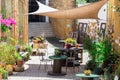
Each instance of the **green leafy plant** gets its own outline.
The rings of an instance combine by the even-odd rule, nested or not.
[[[65,41],[66,44],[71,44],[75,45],[77,42],[76,40],[71,38],[67,38]]]
[[[107,59],[111,52],[111,47],[112,49],[111,43],[106,39],[102,41],[94,42],[89,38],[91,37],[86,37],[83,42],[84,49],[87,49],[89,53],[92,60],[96,60],[94,61],[99,65],[97,66],[102,66],[103,62],[103,61]]]
[[[8,73],[4,68],[0,68],[0,72],[2,75],[3,80],[4,79],[7,79],[8,77]]]
[[[60,56],[60,51],[56,48],[54,52],[55,57],[56,56]]]
[[[37,36],[33,38],[33,43],[35,41],[39,43],[40,42],[44,42],[45,40],[45,38],[41,36]]]
[[[96,74],[103,74],[104,72],[102,66],[105,60],[106,61],[107,60],[111,53],[112,46],[108,39],[104,39],[103,41],[95,41],[97,42],[93,41],[91,41],[93,40],[89,38],[91,37],[86,37],[83,42],[84,49],[88,50],[89,56],[90,54],[90,59],[86,65],[87,70],[88,69],[90,69]]]
[[[18,53],[16,53],[15,56],[16,61],[21,60],[22,60],[22,56]]]
[[[28,45],[27,43],[26,47],[26,51],[30,52],[31,54],[33,49],[30,45]]]
[[[15,57],[16,50],[14,46],[10,44],[5,43],[1,43],[0,46],[0,62],[2,62],[8,64],[14,64],[16,62]]]

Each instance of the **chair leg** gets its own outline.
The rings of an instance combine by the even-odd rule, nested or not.
[[[66,67],[66,73],[67,71],[67,65]]]
[[[47,68],[47,63],[46,61],[44,65],[45,67],[45,72]]]
[[[66,71],[67,74],[67,64],[68,66],[67,61],[65,65]]]
[[[73,72],[75,72],[75,66],[73,62]]]
[[[41,66],[41,60],[38,68],[38,70],[39,70]]]

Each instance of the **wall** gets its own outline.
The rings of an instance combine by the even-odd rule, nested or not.
[[[67,38],[68,33],[73,31],[74,29],[74,24],[75,20],[65,19],[60,19],[50,18],[50,22],[52,25],[54,33],[56,36],[57,37],[61,39],[63,39]],[[60,10],[65,10],[70,9],[74,7],[75,7],[75,0],[50,0],[50,3],[49,3],[51,7],[53,7]]]
[[[109,21],[110,19],[109,23],[114,25],[114,30],[113,37],[115,41],[119,35],[120,37],[120,12],[113,11],[113,8],[110,7],[115,6],[119,6],[120,8],[120,1],[118,0],[110,0],[109,3],[110,4],[109,11],[110,9],[109,16]],[[118,46],[117,44],[116,46]],[[120,47],[119,48],[120,50]]]

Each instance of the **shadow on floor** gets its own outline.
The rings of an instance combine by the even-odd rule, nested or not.
[[[46,66],[42,65],[41,66],[41,67],[38,71],[39,64],[26,64],[30,66],[23,72],[19,72],[14,75],[11,76],[16,77],[21,77],[21,79],[22,80],[22,78],[24,78],[28,77],[28,79],[26,80],[31,80],[29,79],[34,80],[78,80],[80,79],[76,77],[75,74],[78,73],[83,72],[84,66],[81,65],[80,67],[80,71],[78,72],[72,72],[71,69],[73,68],[71,68],[67,70],[67,74],[64,76],[51,76],[47,74],[48,71],[52,71],[52,66],[50,65],[48,65],[46,71],[44,67]],[[65,67],[64,68],[63,66],[62,71],[65,71]]]
[[[49,43],[56,47],[63,47],[63,45],[58,41],[61,40],[55,37],[48,37],[46,38]]]

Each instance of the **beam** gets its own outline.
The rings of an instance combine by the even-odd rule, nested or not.
[[[24,15],[23,22],[23,29],[22,27],[23,31],[22,29],[23,33],[23,42],[24,44],[28,43],[28,15]],[[23,7],[24,5],[23,10],[24,13],[28,13],[28,0],[24,0],[24,1]]]
[[[19,38],[18,31],[18,24],[19,16],[18,18],[19,11],[18,0],[12,0],[12,15],[15,20],[17,24],[14,26],[12,30],[13,30],[13,31],[12,35],[16,42],[17,40],[18,42],[18,36]],[[15,43],[15,45],[16,45],[16,44]]]

